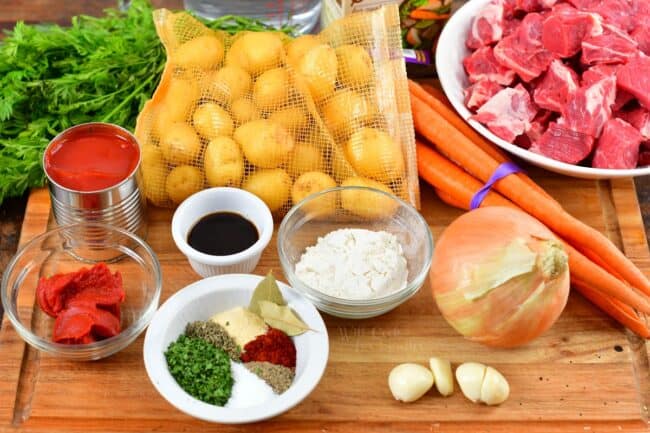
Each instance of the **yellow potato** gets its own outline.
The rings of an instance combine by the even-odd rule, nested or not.
[[[151,144],[146,144],[141,147],[140,151],[141,155],[141,166],[151,166],[155,167],[156,166],[163,165],[164,163],[162,152],[158,146]]]
[[[345,190],[340,192],[342,208],[363,218],[372,219],[384,218],[392,216],[398,207],[398,203],[393,201],[390,197],[378,193],[373,191],[359,190]],[[361,177],[352,177],[343,182],[341,186],[358,186],[372,188],[391,194],[393,193],[387,186],[374,180]]]
[[[375,113],[375,109],[368,102],[365,98],[358,93],[352,90],[339,90],[334,95],[323,107],[322,112],[326,124],[332,133],[346,137],[372,118]]]
[[[289,158],[288,170],[291,175],[298,176],[306,172],[313,171],[321,171],[323,166],[323,160],[321,152],[319,148],[313,145],[305,143],[296,143],[294,148]]]
[[[162,206],[168,201],[168,196],[166,186],[166,181],[169,170],[166,165],[162,160],[155,162],[150,158],[146,164],[141,165],[142,185],[144,196],[155,205]]]
[[[401,146],[389,136],[386,132],[373,128],[363,128],[354,132],[348,141],[345,149],[347,158],[355,170],[361,175],[381,181],[390,181],[401,177],[405,171],[405,164]]]
[[[310,50],[316,46],[320,45],[321,43],[315,35],[304,35],[297,38],[288,44],[286,49],[287,53],[287,62],[295,68],[299,65],[300,61],[305,54]]]
[[[336,48],[337,62],[338,62],[337,77],[339,83],[344,86],[355,87],[360,87],[364,86],[374,79],[373,68],[371,57],[363,47],[352,45],[344,45]]]
[[[289,194],[291,186],[291,179],[284,169],[268,169],[264,170],[259,170],[251,174],[243,184],[242,188],[254,194],[263,200],[272,212],[280,210],[289,198]]]
[[[216,103],[205,103],[197,107],[193,115],[193,124],[196,130],[200,135],[209,140],[221,136],[231,136],[234,128],[234,123],[229,113]]]
[[[172,124],[165,129],[164,133],[161,137],[160,148],[166,161],[172,164],[187,164],[193,161],[199,154],[201,150],[201,143],[199,138],[194,129],[186,123],[182,122]]]
[[[295,106],[272,112],[268,119],[277,123],[278,123],[295,134],[299,130],[307,127],[308,121],[307,115],[304,109]]]
[[[296,180],[292,188],[291,195],[293,203],[296,204],[310,195],[327,189],[336,187],[336,183],[334,179],[325,173],[318,171],[311,171],[303,174]],[[332,193],[313,199],[303,206],[303,210],[307,213],[319,216],[331,215],[336,211],[337,199],[337,194]]]
[[[234,66],[226,66],[214,72],[208,73],[204,80],[204,87],[207,97],[221,103],[231,104],[235,100],[244,96],[251,89],[252,81],[250,74],[240,67]]]
[[[185,165],[184,165],[173,168],[167,177],[166,184],[166,191],[170,198],[174,203],[179,204],[188,197],[201,189],[203,185],[203,177],[201,171],[196,167]]]
[[[187,68],[191,67],[208,69],[217,67],[223,59],[224,53],[224,46],[222,41],[214,35],[203,35],[190,40],[179,46],[171,56],[171,62],[177,66]]]
[[[290,86],[289,79],[289,75],[286,69],[282,68],[275,68],[262,73],[255,82],[253,89],[253,98],[257,107],[263,110],[274,108],[278,108],[287,102],[289,94]]]
[[[234,120],[238,125],[241,125],[252,120],[259,119],[260,115],[258,110],[252,102],[244,98],[240,98],[232,102],[231,109],[231,113]]]
[[[240,145],[247,160],[252,164],[258,167],[267,168],[273,168],[277,167],[284,162],[294,147],[294,141],[290,133],[283,127],[277,123],[267,120],[255,120],[244,124],[236,129],[234,135],[235,141]]]
[[[276,67],[280,65],[283,53],[283,45],[282,40],[277,33],[269,32],[251,32],[243,34],[237,38],[232,45],[226,56],[226,64],[229,66],[237,66],[242,68],[252,75],[259,75],[265,71]]]
[[[244,173],[244,159],[239,146],[235,141],[228,137],[218,137],[208,143],[204,155],[204,170],[207,182],[211,187],[226,186],[239,187]]]
[[[337,63],[336,54],[333,48],[326,44],[320,44],[307,51],[300,60],[297,67],[299,72],[305,80],[312,97],[318,102],[330,96],[334,91],[336,82],[337,68]]]
[[[167,87],[167,91],[158,105],[159,109],[154,122],[154,130],[159,136],[163,135],[166,127],[175,122],[183,122],[187,120],[191,110],[199,97],[199,89],[196,83],[185,79],[173,78]]]

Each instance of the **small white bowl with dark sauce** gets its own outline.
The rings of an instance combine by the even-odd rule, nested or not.
[[[187,258],[192,268],[203,277],[234,273],[250,273],[255,269],[263,251],[268,245],[273,233],[273,220],[271,212],[264,202],[253,194],[240,189],[224,187],[203,190],[187,198],[175,211],[171,225],[173,239],[179,249]]]

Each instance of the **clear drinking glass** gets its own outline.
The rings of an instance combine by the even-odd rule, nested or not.
[[[285,25],[296,26],[296,33],[308,33],[315,27],[319,20],[321,7],[321,0],[184,0],[185,9],[192,11],[201,16],[210,19],[214,19],[226,15],[239,15],[261,20],[275,27]]]

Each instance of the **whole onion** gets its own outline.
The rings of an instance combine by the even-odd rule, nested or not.
[[[468,339],[493,347],[514,347],[527,343],[549,329],[558,318],[566,305],[570,286],[568,258],[562,244],[549,229],[536,219],[521,211],[504,207],[486,207],[469,212],[455,220],[443,233],[436,246],[430,275],[434,297],[439,309],[449,324]]]

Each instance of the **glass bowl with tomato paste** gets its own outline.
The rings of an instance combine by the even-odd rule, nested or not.
[[[55,228],[35,238],[22,246],[7,266],[3,275],[0,295],[6,316],[22,339],[36,349],[71,360],[86,361],[104,358],[124,349],[137,338],[150,322],[159,304],[162,282],[160,265],[154,251],[141,239],[127,230],[99,223],[84,223]]]

